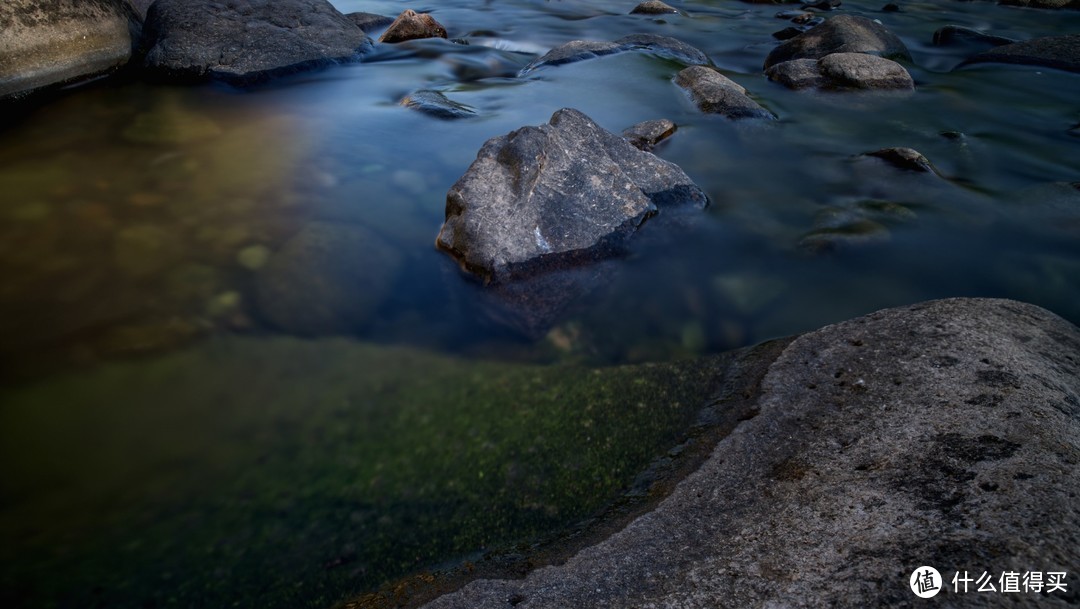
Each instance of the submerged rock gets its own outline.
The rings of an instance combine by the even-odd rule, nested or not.
[[[704,66],[692,66],[679,72],[675,78],[675,84],[688,91],[695,104],[702,112],[720,114],[728,118],[735,119],[753,118],[758,119],[776,119],[774,115],[749,97],[745,89],[713,68]]]
[[[314,222],[307,225],[266,261],[255,274],[255,297],[258,310],[266,321],[280,330],[303,336],[353,333],[364,326],[391,292],[402,262],[396,250],[375,233],[361,226]]]
[[[210,139],[221,135],[222,130],[214,121],[202,114],[185,110],[170,104],[151,112],[146,112],[136,115],[131,124],[124,129],[123,134],[124,139],[132,143],[167,146],[185,144]]]
[[[418,13],[411,9],[405,9],[393,22],[377,41],[381,43],[396,43],[410,40],[430,38],[448,38],[446,29],[428,13]]]
[[[607,131],[577,110],[563,109],[556,112],[547,125],[525,127],[487,141],[466,173],[447,193],[446,220],[438,236],[437,246],[455,258],[463,268],[489,281],[500,281],[616,255],[645,219],[664,206],[687,205],[702,208],[708,203],[705,194],[676,166],[637,149],[623,139]]]
[[[637,5],[629,14],[649,14],[653,15],[660,14],[677,14],[680,12],[673,7],[659,0],[647,0]]]
[[[1048,234],[1074,242],[1080,235],[1080,182],[1053,182],[1035,186],[1013,193],[1009,197],[1014,203],[1004,209],[1006,219],[1010,226],[1023,226],[1030,227],[1031,232],[1043,238]]]
[[[530,63],[521,70],[521,76],[542,67],[555,66],[622,52],[638,50],[648,52],[675,60],[687,65],[711,65],[711,61],[706,54],[694,47],[674,38],[651,34],[632,34],[618,39],[612,42],[588,41],[576,40],[557,47]]]
[[[630,144],[639,149],[648,152],[655,146],[675,133],[677,126],[672,121],[665,119],[658,119],[638,123],[624,130],[622,135]]]
[[[827,214],[816,222],[817,228],[803,236],[798,244],[799,249],[809,254],[828,254],[848,249],[888,243],[891,239],[891,230],[880,222],[866,218],[844,214]]]
[[[964,61],[962,65],[982,63],[1001,63],[1040,66],[1075,72],[1080,72],[1080,34],[1070,34],[1060,36],[1042,37],[1000,46],[977,54]]]
[[[401,100],[399,104],[408,108],[442,119],[453,119],[468,118],[476,116],[475,110],[468,106],[451,100],[438,91],[426,90],[420,90],[412,93]]]
[[[765,59],[764,70],[786,61],[805,58],[818,59],[834,53],[863,53],[882,56],[886,58],[911,60],[910,53],[902,41],[879,23],[864,17],[848,15],[839,15],[774,48]]]
[[[54,0],[46,3],[36,0],[6,0],[0,4],[0,99],[23,96],[46,87],[74,83],[116,70],[128,63],[140,39],[141,19],[125,0],[99,0],[92,2],[73,0]]]
[[[144,45],[146,50],[145,67],[156,75],[169,78],[194,79],[213,78],[236,84],[256,82],[272,76],[353,59],[370,49],[371,42],[364,32],[325,0],[233,0],[227,3],[218,3],[205,0],[157,0],[150,8],[146,19]]]
[[[879,158],[897,168],[926,173],[937,173],[930,161],[923,155],[914,149],[905,147],[894,147],[890,148],[886,148],[864,154],[867,156]]]
[[[366,33],[388,26],[396,20],[391,17],[372,13],[362,12],[345,13],[345,17]]]
[[[860,53],[834,53],[819,59],[800,59],[783,62],[775,65],[766,70],[767,77],[792,89],[812,88],[859,89],[876,90],[902,90],[909,91],[914,89],[914,81],[905,68],[894,61],[877,56]]]
[[[507,607],[506,599],[523,599],[531,609],[571,607],[779,607],[799,598],[797,606],[810,608],[907,606],[911,573],[922,564],[961,570],[976,557],[1005,562],[995,569],[1058,571],[1080,560],[1077,494],[1080,478],[1072,474],[1080,454],[1080,329],[1044,309],[1012,300],[949,299],[882,311],[805,334],[787,345],[767,364],[750,398],[752,414],[717,444],[705,464],[680,482],[655,509],[555,565],[537,569],[520,579],[479,579],[424,606],[428,609],[490,609]],[[1035,607],[1048,602],[1045,594],[1019,604]]]
[[[990,46],[1000,46],[1018,42],[1014,39],[989,34],[973,28],[955,25],[948,25],[940,28],[933,33],[932,43],[937,46],[948,46],[960,44],[982,44]]]

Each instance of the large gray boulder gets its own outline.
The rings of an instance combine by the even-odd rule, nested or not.
[[[679,72],[673,81],[688,93],[693,102],[702,112],[722,115],[731,119],[776,119],[771,112],[761,106],[748,95],[746,89],[710,66],[691,66]]]
[[[144,46],[146,50],[145,67],[156,75],[176,79],[217,79],[236,84],[246,84],[263,80],[269,77],[353,59],[370,49],[372,43],[362,30],[325,0],[232,0],[226,3],[206,0],[158,0],[150,7],[145,23]]]
[[[649,153],[639,150],[620,137],[605,130],[574,108],[556,111],[547,125],[525,127],[487,141],[468,170],[447,193],[446,218],[438,236],[436,245],[454,257],[463,268],[491,282],[572,266],[577,263],[615,255],[640,225],[660,207],[687,205],[702,208],[708,203],[705,195],[680,168]]]
[[[901,40],[881,24],[865,17],[846,15],[838,15],[775,47],[766,58],[764,69],[783,62],[801,58],[819,59],[833,53],[866,53],[892,59],[900,59],[911,60],[910,52]]]
[[[49,86],[68,84],[110,72],[127,64],[138,44],[142,23],[133,7],[123,0],[5,0],[0,5],[0,99],[23,96]]]
[[[430,609],[507,607],[526,609],[574,607],[678,607],[682,608],[747,607],[849,608],[922,606],[908,585],[911,574],[924,564],[937,568],[943,577],[939,606],[1002,607],[1004,593],[952,592],[952,574],[965,572],[973,579],[990,572],[996,589],[1002,572],[1069,572],[1066,591],[1009,593],[1009,607],[1068,607],[1077,601],[1071,573],[1080,558],[1080,475],[1080,329],[1039,307],[1008,300],[952,299],[887,310],[812,332],[792,341],[766,370],[751,414],[717,445],[704,465],[677,485],[656,509],[559,565],[537,569],[521,580],[478,580],[425,606]]]
[[[1080,72],[1080,34],[1070,34],[1060,36],[1044,37],[998,46],[975,55],[966,60],[963,64],[992,63],[1001,63],[1040,66],[1076,72]]]
[[[554,48],[530,63],[521,70],[521,76],[543,67],[561,65],[613,54],[631,51],[642,51],[675,60],[686,65],[712,65],[711,61],[705,53],[694,47],[677,39],[665,36],[652,34],[631,34],[611,42],[578,40],[569,42]]]
[[[915,88],[913,79],[904,67],[896,62],[882,57],[860,53],[834,53],[819,59],[799,59],[783,62],[772,66],[765,71],[768,78],[794,89],[814,88],[831,89],[885,90],[911,91]]]

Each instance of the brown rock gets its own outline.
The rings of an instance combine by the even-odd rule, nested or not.
[[[46,3],[39,0],[4,0],[0,5],[0,98],[22,96],[40,88],[76,82],[115,70],[127,63],[140,36],[141,23],[135,9],[124,0],[101,0],[93,2],[74,0],[57,0]]]
[[[377,41],[384,43],[396,43],[414,39],[435,38],[448,38],[446,29],[428,13],[418,13],[408,8],[394,21]]]
[[[674,134],[677,129],[676,124],[666,119],[658,119],[638,123],[624,130],[621,136],[635,147],[646,152],[651,151],[654,146]]]

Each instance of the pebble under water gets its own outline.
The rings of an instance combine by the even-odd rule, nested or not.
[[[683,439],[711,390],[711,355],[893,306],[939,297],[986,296],[1024,299],[1080,323],[1080,75],[1051,69],[991,64],[957,68],[974,47],[932,45],[932,32],[950,23],[1018,39],[1080,31],[1080,12],[1022,9],[985,2],[908,2],[886,14],[883,1],[850,0],[838,12],[879,19],[908,45],[916,91],[907,95],[792,91],[765,79],[760,66],[788,21],[774,15],[792,6],[717,0],[675,3],[686,15],[628,15],[634,1],[448,1],[429,6],[386,0],[336,0],[337,9],[395,15],[405,8],[429,11],[468,47],[438,39],[379,46],[363,61],[240,89],[220,85],[174,86],[123,79],[97,82],[12,111],[0,124],[0,605],[16,607],[331,606],[419,570],[448,567],[534,541],[593,516],[632,487],[636,476]],[[708,194],[712,205],[699,216],[649,220],[601,287],[580,297],[544,336],[528,337],[492,321],[484,289],[432,246],[444,215],[445,195],[488,138],[543,122],[561,107],[577,108],[614,133],[643,120],[670,118],[680,129],[655,152],[680,166]],[[738,123],[700,113],[670,80],[682,66],[669,59],[631,52],[518,74],[536,56],[571,39],[610,40],[640,32],[668,35],[696,46],[780,120]],[[398,103],[418,90],[436,90],[474,114],[445,121]],[[914,148],[931,160],[939,175],[905,172],[862,153],[898,146]],[[324,249],[299,247],[298,234]]]

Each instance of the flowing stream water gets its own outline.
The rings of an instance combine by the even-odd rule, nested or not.
[[[0,603],[8,607],[327,607],[422,569],[445,567],[534,541],[591,517],[631,488],[637,474],[683,439],[711,389],[709,356],[892,306],[951,296],[1016,297],[1080,322],[1080,75],[1048,69],[990,64],[954,69],[974,48],[933,46],[933,30],[951,23],[1016,38],[1080,32],[1080,12],[1019,9],[983,2],[904,2],[900,12],[882,13],[883,1],[850,0],[840,11],[880,19],[910,47],[917,91],[911,95],[790,91],[761,75],[784,6],[714,0],[680,3],[686,15],[627,15],[634,2],[551,0],[409,2],[336,0],[338,9],[395,15],[405,8],[429,11],[466,45],[436,39],[378,48],[364,60],[241,90],[220,85],[172,86],[122,78],[75,89],[2,117],[0,133]],[[712,204],[699,218],[647,223],[605,284],[580,298],[540,337],[522,335],[490,320],[485,290],[432,245],[444,215],[445,194],[488,138],[546,120],[559,108],[576,107],[613,132],[647,119],[669,118],[680,130],[655,152],[682,167],[708,194]],[[699,112],[670,80],[681,65],[646,53],[626,53],[515,75],[538,54],[572,39],[609,40],[640,31],[671,36],[696,46],[780,119],[740,124]],[[419,89],[436,90],[476,111],[476,117],[448,122],[402,107],[397,101]],[[941,176],[905,172],[859,154],[895,145],[915,148],[931,160]],[[307,249],[288,245],[312,226],[321,237]],[[333,308],[332,323],[312,326],[308,311]],[[261,276],[269,268],[286,269],[269,287]]]

